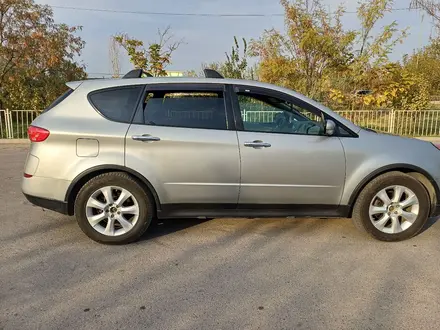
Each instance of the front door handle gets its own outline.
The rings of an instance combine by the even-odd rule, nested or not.
[[[160,141],[160,138],[158,137],[152,136],[148,134],[143,134],[145,135],[134,135],[133,134],[132,139],[136,141],[149,142],[155,142]]]
[[[249,142],[245,142],[244,145],[245,147],[260,148],[267,148],[271,147],[271,144],[269,143],[264,142],[260,140],[254,140],[256,141]]]

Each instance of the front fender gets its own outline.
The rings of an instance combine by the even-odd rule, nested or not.
[[[353,205],[359,193],[367,183],[379,175],[394,170],[406,172],[417,172],[424,175],[432,184],[435,189],[437,198],[440,197],[439,191],[440,167],[440,152],[429,143],[421,140],[405,138],[362,131],[358,139],[342,139],[346,156],[346,178],[343,195],[342,194],[341,205]]]

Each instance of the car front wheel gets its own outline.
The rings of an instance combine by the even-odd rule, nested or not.
[[[372,180],[361,192],[357,200],[353,210],[353,221],[356,227],[362,231],[366,232],[375,238],[384,241],[400,241],[411,238],[420,232],[424,226],[430,214],[430,199],[428,193],[423,185],[419,181],[412,177],[401,172],[391,172],[382,175]]]

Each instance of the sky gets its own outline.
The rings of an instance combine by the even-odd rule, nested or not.
[[[249,40],[258,38],[267,29],[275,28],[282,31],[284,27],[284,18],[280,16],[252,17],[161,16],[70,10],[58,8],[53,8],[55,21],[73,26],[81,25],[83,29],[79,34],[87,44],[78,61],[86,66],[86,70],[91,77],[101,77],[112,72],[109,56],[109,41],[111,36],[120,33],[126,33],[130,36],[148,43],[157,40],[157,30],[170,26],[175,39],[185,41],[173,55],[172,64],[166,69],[180,71],[193,70],[200,71],[202,63],[225,60],[225,51],[230,51],[235,36]],[[168,12],[176,13],[257,14],[282,14],[283,10],[278,0],[123,0],[78,0],[74,1],[58,0],[36,0],[35,3],[57,6],[133,11]],[[399,60],[404,55],[427,44],[433,32],[431,21],[420,12],[407,10],[388,13],[384,19],[379,22],[379,28],[394,21],[398,22],[400,28],[409,27],[410,34],[403,44],[397,46],[391,56],[391,60]],[[357,1],[351,0],[322,0],[331,12],[336,9],[342,3],[348,11],[356,11]],[[357,29],[359,25],[356,15],[347,13],[344,17],[343,21],[345,29]],[[124,74],[133,68],[125,54],[121,60],[121,70]],[[410,0],[395,0],[394,8],[407,8]]]

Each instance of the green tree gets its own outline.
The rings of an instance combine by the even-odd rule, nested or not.
[[[65,82],[87,79],[87,75],[82,67],[70,61],[64,60],[58,66],[45,70],[44,72],[32,75],[23,75],[17,76],[8,81],[7,87],[8,91],[5,104],[5,108],[14,109],[24,109],[41,110],[45,108],[51,103],[67,89]]]
[[[320,97],[322,87],[323,77],[331,70],[338,70],[346,66],[353,59],[352,44],[356,36],[355,31],[344,31],[341,21],[344,9],[340,6],[334,15],[327,12],[318,0],[311,1],[297,0],[290,2],[286,0],[280,0],[285,12],[285,33],[274,30],[266,30],[261,38],[257,40],[252,40],[251,45],[252,54],[259,57],[260,62],[259,75],[262,80],[283,85],[297,90],[312,97]]]
[[[424,79],[427,80],[430,94],[440,94],[440,40],[438,37],[431,39],[429,44],[421,49],[417,50],[413,54],[405,56],[403,60],[404,65],[406,69],[410,72],[419,74],[423,75]]]
[[[425,89],[426,84],[421,82],[424,77],[403,69],[400,64],[389,62],[389,55],[398,43],[403,42],[407,35],[407,29],[399,30],[396,21],[381,28],[380,33],[373,33],[374,29],[382,18],[392,9],[393,0],[375,0],[369,1],[365,0],[360,2],[357,13],[361,28],[357,31],[353,46],[355,50],[353,59],[343,71],[329,77],[328,82],[330,92],[326,101],[333,106],[341,105],[346,108],[398,108],[405,104],[405,108],[419,108],[425,106],[428,100]],[[412,94],[417,87],[424,101],[414,98],[414,105],[405,99],[406,95]],[[371,93],[358,94],[357,91],[366,91]],[[336,104],[331,101],[337,100]]]
[[[202,68],[208,68],[213,69],[217,71],[227,78],[240,79],[248,79],[253,80],[257,79],[257,72],[255,67],[250,65],[248,59],[249,58],[248,51],[248,47],[246,39],[242,37],[243,51],[240,50],[240,45],[236,36],[234,36],[234,43],[230,53],[225,52],[226,60],[223,62],[215,62],[208,64],[202,64]]]
[[[404,107],[410,109],[419,109],[427,105],[427,85],[423,75],[411,71],[397,63],[390,63],[389,55],[397,44],[403,41],[407,34],[407,29],[399,30],[396,21],[383,27],[376,34],[378,22],[392,9],[393,0],[361,0],[357,11],[360,24],[360,30],[345,30],[341,22],[345,9],[341,7],[333,14],[325,10],[320,0],[280,0],[285,12],[285,34],[275,30],[265,31],[261,39],[251,41],[251,49],[254,55],[259,57],[259,73],[262,80],[291,88],[324,102],[334,108],[354,109],[387,107],[392,108]],[[370,91],[361,93],[356,91]]]
[[[238,79],[245,79],[247,72],[248,67],[247,50],[247,43],[245,38],[242,38],[243,46],[243,52],[244,53],[240,54],[240,46],[236,36],[234,36],[234,44],[230,54],[226,53],[226,60],[223,64],[221,70],[226,77]]]
[[[361,94],[350,92],[341,95],[345,105],[353,109],[394,109],[417,110],[427,109],[429,99],[429,88],[428,83],[421,74],[414,72],[410,72],[399,63],[389,63],[379,67],[372,67],[364,77],[369,79],[365,83],[371,93]],[[333,89],[331,93],[335,93]]]
[[[199,77],[199,74],[194,70],[189,70],[184,72],[184,76],[189,77]]]
[[[14,109],[41,109],[45,107],[65,90],[65,80],[77,80],[85,77],[84,67],[75,62],[74,58],[79,55],[84,46],[84,42],[75,34],[81,27],[70,27],[64,24],[58,24],[54,23],[52,10],[47,6],[37,5],[31,0],[1,0],[0,7],[0,107]]]
[[[357,13],[361,26],[360,32],[358,32],[360,47],[357,58],[357,61],[363,64],[380,65],[388,62],[388,57],[389,55],[397,44],[403,42],[407,35],[407,29],[399,31],[397,22],[395,21],[381,28],[381,32],[376,35],[372,35],[372,31],[380,19],[384,18],[385,14],[391,12],[394,1],[392,0],[365,0],[361,2],[360,1]]]
[[[146,72],[157,77],[162,76],[166,76],[167,74],[165,69],[171,62],[172,55],[178,48],[181,45],[182,41],[172,41],[173,37],[170,33],[170,27],[167,27],[163,32],[158,29],[159,41],[149,44],[146,49],[143,41],[129,37],[127,34],[122,34],[114,36],[114,40],[122,46],[126,50],[131,62],[136,69],[142,69]]]
[[[395,21],[388,25],[384,26],[378,34],[373,35],[372,32],[378,21],[384,17],[392,8],[393,0],[365,0],[359,4],[358,13],[358,18],[362,28],[357,32],[358,38],[357,42],[360,46],[359,50],[355,52],[355,56],[350,68],[353,73],[352,77],[356,79],[354,82],[357,89],[366,89],[365,83],[368,82],[369,71],[373,68],[378,68],[389,63],[389,55],[393,50],[397,44],[403,42],[407,35],[407,28],[400,31],[397,27],[397,22]]]
[[[411,0],[410,3],[410,9],[420,9],[427,13],[427,14],[435,20],[437,27],[439,27],[440,19],[440,2],[437,0]]]

